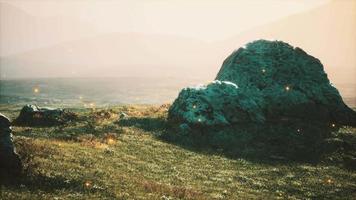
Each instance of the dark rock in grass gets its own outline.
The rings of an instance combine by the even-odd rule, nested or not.
[[[112,110],[102,110],[94,113],[94,118],[99,119],[110,119],[114,114]]]
[[[18,154],[16,153],[14,145],[13,146],[12,132],[10,120],[5,116],[0,113],[0,179],[6,177],[12,177],[17,176],[21,173],[22,167],[21,161]]]
[[[356,113],[345,105],[338,91],[330,82],[319,60],[309,55],[301,49],[280,41],[273,41],[259,40],[248,44],[244,48],[240,48],[229,56],[224,62],[216,78],[217,81],[202,87],[183,89],[169,110],[169,119],[204,126],[227,125],[237,124],[241,122],[269,122],[296,121],[307,123],[315,123],[334,126],[338,124],[356,126]]]
[[[128,117],[128,115],[124,112],[120,112],[119,117],[119,119],[127,119]]]
[[[39,107],[35,105],[27,105],[22,108],[22,109],[18,118],[13,122],[17,125],[39,126],[48,126],[64,124],[66,122],[73,120],[77,117],[76,114],[62,109],[55,108]]]

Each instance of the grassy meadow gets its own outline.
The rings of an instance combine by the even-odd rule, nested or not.
[[[17,180],[7,181],[0,187],[0,199],[51,199],[55,200],[66,199],[232,199],[353,199],[356,195],[356,172],[344,163],[355,158],[356,128],[348,127],[341,127],[329,130],[333,137],[343,146],[334,151],[327,152],[313,161],[300,159],[291,159],[283,155],[275,155],[280,144],[265,144],[262,137],[261,141],[251,142],[255,139],[245,133],[235,141],[228,134],[211,142],[205,140],[204,130],[188,134],[179,130],[179,126],[173,125],[167,122],[167,112],[170,105],[154,106],[136,105],[138,106],[115,106],[95,109],[75,108],[69,110],[78,113],[78,119],[62,126],[46,127],[13,127],[16,148],[24,162],[24,175]],[[16,105],[1,104],[0,112],[13,119],[17,117],[21,107]],[[214,141],[230,141],[229,146],[214,144]],[[120,112],[126,113],[129,117],[120,119]],[[302,154],[298,158],[308,157],[310,155]]]

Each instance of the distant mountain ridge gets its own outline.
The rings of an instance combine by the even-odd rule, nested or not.
[[[141,76],[149,75],[156,76],[181,76],[206,77],[207,81],[214,77],[226,56],[236,49],[248,42],[261,38],[282,40],[295,46],[299,46],[315,57],[319,58],[324,65],[331,81],[336,84],[356,84],[356,36],[356,2],[346,4],[341,1],[333,1],[328,4],[299,14],[295,14],[270,24],[265,25],[240,34],[235,37],[212,43],[208,43],[193,39],[183,37],[166,35],[153,35],[134,33],[115,33],[63,42],[59,44],[39,48],[19,54],[0,58],[0,62],[3,73],[10,77],[15,75],[19,77],[44,77],[61,76],[65,77],[78,76]],[[1,45],[10,45],[11,41],[7,41],[6,44],[1,43]]]
[[[5,56],[16,55],[19,51],[22,52],[31,51],[35,49],[58,44],[59,43],[72,40],[78,38],[91,37],[97,34],[88,24],[74,20],[64,20],[60,17],[36,17],[17,7],[7,3],[0,2],[0,56]],[[66,22],[70,21],[70,23]]]
[[[10,74],[15,74],[20,77],[28,75],[43,77],[69,76],[95,76],[99,74],[103,76],[111,76],[116,73],[119,76],[139,76],[150,75],[154,76],[163,75],[190,75],[189,71],[198,69],[203,70],[211,62],[211,58],[197,55],[199,51],[203,56],[207,48],[207,44],[201,41],[188,38],[165,35],[153,35],[133,33],[113,33],[85,39],[67,42],[52,46],[38,49],[12,56],[3,57],[0,61],[4,71]]]

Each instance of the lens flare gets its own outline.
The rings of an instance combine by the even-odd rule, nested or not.
[[[36,86],[33,90],[34,93],[36,94],[40,92],[40,89],[37,87]]]

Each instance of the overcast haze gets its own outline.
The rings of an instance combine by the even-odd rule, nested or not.
[[[165,1],[155,0],[139,1],[135,0],[123,1],[117,0],[113,1],[107,0],[66,0],[62,1],[40,0],[11,0],[7,1],[1,0],[4,11],[3,18],[9,18],[8,20],[17,15],[26,15],[44,23],[50,19],[61,24],[63,33],[72,33],[64,39],[78,39],[88,35],[88,27],[92,28],[90,34],[100,34],[110,32],[128,32],[168,34],[185,36],[207,41],[214,41],[224,39],[228,37],[234,36],[242,31],[247,30],[253,27],[267,23],[282,17],[307,10],[326,3],[326,0],[293,0],[285,1],[281,0],[249,1],[227,0],[217,1],[201,0],[189,1],[175,0]],[[60,37],[47,42],[42,42],[47,40],[45,35],[41,35],[43,41],[36,42],[47,44],[54,42],[60,42],[63,38]],[[8,9],[6,4],[14,6],[13,11],[5,11]],[[1,53],[4,54],[8,53],[6,46]],[[8,24],[4,24],[1,29],[7,29]],[[72,24],[76,24],[75,31],[73,33]],[[15,21],[13,21],[13,26],[17,26]],[[15,11],[16,7],[21,10]],[[14,48],[17,44],[13,44]],[[14,49],[13,53],[17,53]],[[18,51],[23,50],[19,48]]]
[[[340,0],[336,1],[320,0],[297,0],[231,1],[227,0],[211,1],[201,0],[191,1],[173,0],[169,1],[153,0],[144,1],[74,0],[54,1],[46,0],[0,0],[1,17],[0,32],[0,66],[1,78],[50,77],[137,76],[154,76],[197,77],[208,80],[214,78],[224,59],[235,49],[250,41],[262,38],[283,40],[294,46],[298,46],[322,61],[332,83],[356,85],[356,14],[355,0]]]

